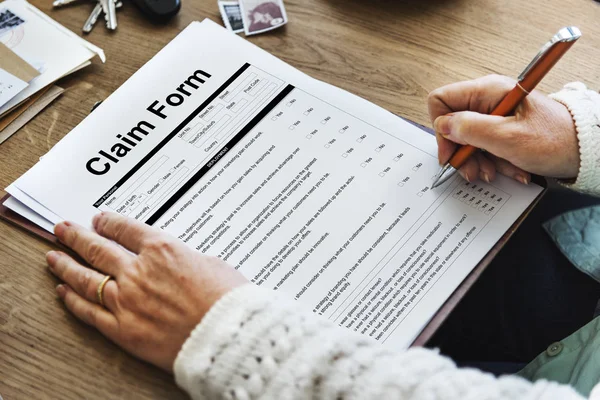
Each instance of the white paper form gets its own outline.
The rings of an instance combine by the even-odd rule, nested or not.
[[[10,197],[4,201],[3,205],[15,212],[26,218],[40,227],[51,233],[53,233],[54,224],[22,203],[13,197]]]
[[[48,209],[30,196],[19,189],[15,185],[10,185],[7,189],[8,192],[24,206],[28,208],[31,212],[36,213],[53,224],[57,224],[65,219],[57,215]],[[17,210],[13,210],[20,213],[22,213]],[[50,229],[50,232],[53,232],[53,229]],[[30,215],[25,215],[27,218]]]
[[[89,64],[89,60],[97,55],[104,61],[104,54],[101,49],[84,40],[60,25],[24,0],[6,0],[0,4],[0,13],[8,11],[13,13],[19,17],[25,22],[4,33],[0,33],[0,41],[22,58],[29,61],[33,64],[43,63],[42,74],[31,81],[28,87],[6,104],[0,107],[0,115],[17,105],[42,88],[83,65]]]
[[[25,82],[18,78],[1,68],[0,69],[0,107],[8,102],[20,92],[28,86],[27,82]]]
[[[53,214],[88,226],[98,210],[112,210],[157,226],[182,240],[190,247],[226,260],[254,283],[274,290],[337,323],[399,349],[408,346],[446,299],[542,190],[535,185],[524,186],[501,176],[494,184],[466,183],[457,178],[432,191],[432,178],[438,169],[435,140],[430,135],[369,102],[307,76],[207,20],[190,26],[111,96],[14,185],[7,190],[16,197],[25,195]]]

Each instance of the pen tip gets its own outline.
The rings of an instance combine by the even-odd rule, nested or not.
[[[457,170],[449,164],[445,164],[440,170],[434,177],[433,179],[433,183],[431,187],[433,189],[444,184],[447,181],[457,172]]]

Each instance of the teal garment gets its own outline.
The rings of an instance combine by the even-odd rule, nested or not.
[[[600,382],[600,316],[592,321],[564,340],[551,344],[546,351],[539,355],[522,370],[517,375],[533,382],[540,379],[548,380],[570,385],[582,395],[588,397],[594,386]]]
[[[517,374],[531,381],[543,379],[571,385],[581,394],[587,397],[594,386],[600,382],[600,317],[598,317],[562,341],[551,344],[548,348]],[[571,261],[573,265],[600,283],[600,205],[565,213],[543,224],[545,229],[564,255]]]
[[[544,227],[564,255],[570,260],[573,265],[599,282],[600,282],[600,206],[594,206],[565,213],[545,223]]]

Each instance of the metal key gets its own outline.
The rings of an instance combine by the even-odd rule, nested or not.
[[[79,2],[81,0],[55,0],[53,3],[53,7],[60,7],[68,5],[75,2]]]
[[[106,22],[107,29],[114,30],[117,28],[116,9],[115,0],[99,0],[103,10]]]
[[[82,29],[84,33],[88,33],[92,30],[103,11],[102,5],[99,3],[97,3],[93,10],[87,19]]]
[[[98,2],[89,16],[84,25],[82,29],[84,33],[88,33],[92,30],[101,14],[103,13],[103,9],[101,4],[102,3]],[[117,9],[122,7],[122,3],[120,1],[115,4]]]

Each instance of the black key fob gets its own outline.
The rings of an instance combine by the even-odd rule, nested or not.
[[[177,14],[181,7],[181,0],[133,0],[134,4],[141,9],[143,13],[151,19],[158,22],[164,22]]]

